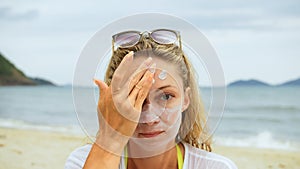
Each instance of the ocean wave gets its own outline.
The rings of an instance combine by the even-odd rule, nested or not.
[[[264,131],[254,136],[245,137],[243,138],[225,137],[219,136],[215,136],[213,142],[217,145],[227,146],[240,147],[249,147],[262,148],[277,149],[281,150],[298,151],[300,150],[300,142],[293,141],[287,140],[283,140],[275,139],[272,134],[272,133],[268,131]]]
[[[46,125],[34,124],[26,122],[20,120],[10,119],[6,119],[0,118],[0,127],[7,128],[21,129],[30,130],[48,131],[51,132],[59,132],[63,133],[79,135],[83,135],[83,133],[80,127],[76,125],[70,126],[62,126],[54,125],[56,126]]]
[[[230,111],[239,111],[237,112],[243,111],[247,111],[251,110],[256,111],[270,111],[275,112],[273,111],[288,112],[299,112],[300,114],[300,107],[296,106],[290,106],[276,105],[264,106],[266,105],[262,105],[260,106],[256,106],[240,107],[226,107],[225,110]]]
[[[280,115],[274,116],[263,114],[246,114],[248,113],[243,114],[225,113],[224,114],[222,118],[224,118],[221,120],[226,121],[245,121],[249,122],[250,121],[258,123],[264,122],[263,123],[267,122],[272,123],[276,123],[286,125],[298,124],[299,120],[300,120],[300,116],[294,116]],[[287,124],[288,123],[290,124]]]

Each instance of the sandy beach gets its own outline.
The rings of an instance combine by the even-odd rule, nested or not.
[[[0,128],[0,169],[25,169],[29,168],[33,169],[42,168],[46,169],[63,168],[65,161],[68,156],[74,149],[87,143],[88,139],[84,136],[77,136],[75,135],[56,132],[49,132],[33,130],[24,130],[16,129]],[[300,165],[300,152],[267,149],[249,148],[233,147],[213,146],[213,152],[224,155],[234,161],[240,169],[280,169],[284,168],[289,169],[298,169]]]

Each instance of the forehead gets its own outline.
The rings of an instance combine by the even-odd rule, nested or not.
[[[155,83],[153,86],[157,86],[157,87],[161,86],[172,85],[177,87],[182,86],[183,82],[182,78],[179,71],[178,66],[163,59],[156,56],[152,56],[152,63],[156,63],[156,70],[154,75]],[[137,69],[148,57],[149,56],[136,56],[133,61],[133,65],[131,69],[133,71]],[[166,78],[163,80],[158,76],[163,72],[161,71],[165,71],[167,74]]]

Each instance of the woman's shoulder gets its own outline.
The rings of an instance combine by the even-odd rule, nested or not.
[[[90,151],[92,146],[91,144],[87,144],[87,145],[82,146],[74,150],[69,156],[66,161],[65,165],[65,169],[82,169],[86,160],[87,157]]]
[[[183,143],[185,148],[185,152],[184,167],[185,169],[192,168],[201,168],[220,169],[237,169],[237,167],[234,163],[234,162],[229,159],[228,158],[218,154],[212,152],[208,152],[204,150],[194,147],[187,143]]]

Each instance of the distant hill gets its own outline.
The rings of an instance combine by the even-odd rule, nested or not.
[[[277,86],[300,86],[300,78],[297,79],[289,81],[286,82],[279,85]]]
[[[43,79],[37,78],[31,78],[26,76],[22,71],[17,68],[8,60],[0,53],[0,86],[22,85],[55,85],[51,82]]]
[[[278,85],[271,85],[267,83],[257,80],[252,79],[250,80],[240,80],[233,82],[228,85],[229,87],[234,86],[269,86],[276,87],[293,86],[300,86],[300,78],[297,79],[288,81]]]
[[[252,79],[250,80],[240,80],[233,82],[228,85],[229,87],[234,86],[270,86],[269,84],[256,80]]]
[[[56,85],[51,82],[44,79],[38,78],[34,78],[28,77],[38,85]]]

